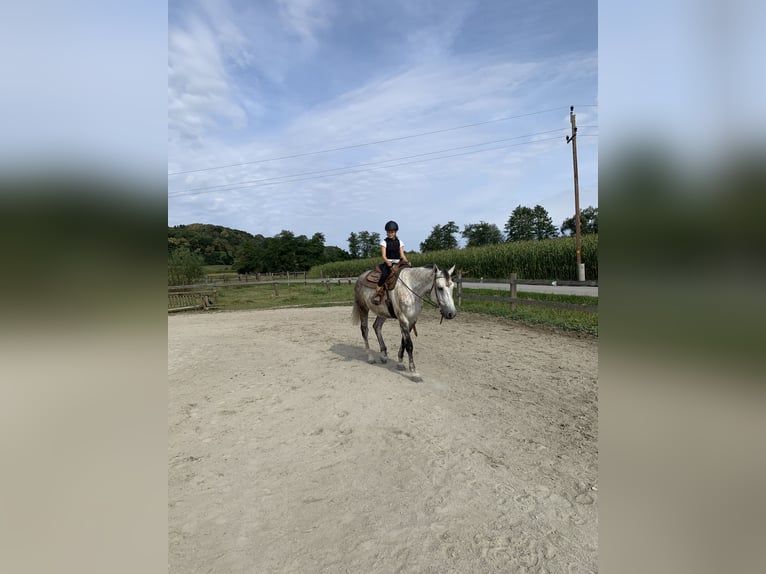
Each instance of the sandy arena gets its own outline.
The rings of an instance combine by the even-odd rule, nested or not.
[[[180,314],[168,316],[169,426],[169,573],[355,573],[595,573],[598,569],[597,340],[553,333],[483,316],[463,314],[440,325],[438,311],[426,308],[418,322],[418,337],[414,338],[414,359],[423,382],[414,382],[396,368],[400,337],[397,324],[389,319],[382,330],[391,356],[387,364],[368,365],[359,327],[351,324],[351,306],[326,308]],[[370,328],[371,347],[379,350]]]

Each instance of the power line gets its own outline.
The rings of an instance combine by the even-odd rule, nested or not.
[[[442,156],[428,159],[424,159],[385,166],[369,167],[358,170],[347,171],[340,173],[320,175],[311,177],[286,181],[265,182],[252,185],[244,185],[227,189],[224,191],[234,191],[239,189],[263,187],[273,185],[278,185],[288,183],[294,183],[358,173],[421,163],[467,155],[509,148],[519,146],[549,141],[560,140],[560,136],[507,145]],[[172,197],[199,195],[213,192],[213,189],[205,189],[207,190],[185,193],[187,192],[180,192]]]
[[[183,195],[187,195],[187,192],[212,190],[225,188],[238,189],[244,186],[268,181],[293,178],[308,175],[322,174],[353,169],[354,168],[384,164],[392,162],[465,149],[519,139],[539,136],[562,131],[566,128],[558,128],[558,129],[517,136],[451,148],[399,157],[379,161],[356,164],[343,167],[297,173],[254,180],[235,182],[211,186],[206,186],[171,192],[167,195],[173,197]]]
[[[392,138],[339,147],[307,152],[285,156],[270,158],[220,166],[215,166],[168,173],[168,177],[184,174],[215,170],[280,160],[289,159],[338,151],[397,141],[463,129],[493,123],[537,115],[567,109],[564,105],[559,107],[514,116],[510,116],[464,125]],[[596,107],[595,105],[591,105],[586,107]]]

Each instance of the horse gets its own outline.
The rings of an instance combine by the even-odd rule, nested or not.
[[[372,271],[366,272],[359,276],[355,284],[352,320],[353,324],[359,324],[370,364],[374,364],[375,360],[368,341],[368,314],[371,310],[377,317],[374,322],[373,327],[380,346],[381,362],[386,363],[388,359],[387,350],[382,334],[382,326],[386,319],[393,318],[398,320],[402,337],[399,351],[397,369],[405,370],[403,359],[405,348],[408,354],[410,372],[415,380],[421,380],[417,374],[413,358],[413,345],[410,332],[414,330],[416,335],[415,325],[423,306],[424,297],[428,292],[435,299],[443,319],[453,319],[457,314],[452,295],[454,284],[451,278],[455,265],[448,270],[441,270],[434,264],[421,267],[405,267],[400,270],[394,287],[385,294],[380,304],[373,303],[375,291],[365,279]]]

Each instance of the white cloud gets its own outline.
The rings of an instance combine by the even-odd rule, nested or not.
[[[427,24],[414,27],[407,33],[408,47],[413,61],[426,61],[436,58],[447,57],[450,53],[454,42],[461,30],[465,20],[476,7],[476,1],[463,1],[457,4],[448,5],[443,2],[432,3],[424,2],[409,2],[406,9],[411,16],[416,15],[418,19],[426,20]]]
[[[326,0],[279,0],[278,3],[281,17],[288,29],[298,36],[303,45],[310,48],[317,47],[317,33],[327,27],[330,23],[334,8],[332,4]]]
[[[222,121],[240,128],[246,120],[246,115],[236,99],[235,90],[230,83],[226,70],[225,61],[215,34],[208,24],[197,17],[191,15],[184,25],[179,24],[171,26],[168,33],[168,127],[170,140],[181,138],[199,144],[202,137]]]
[[[275,185],[263,179],[379,161],[570,126],[566,105],[593,102],[597,61],[593,52],[523,62],[501,52],[451,56],[450,48],[465,21],[467,8],[436,20],[435,24],[403,32],[409,40],[408,51],[420,55],[382,63],[346,89],[312,106],[275,119],[270,110],[284,104],[280,90],[290,90],[287,80],[296,61],[331,67],[333,63],[312,57],[321,52],[336,13],[333,3],[308,1],[279,3],[277,9],[256,14],[251,9],[238,10],[236,20],[229,8],[211,4],[205,21],[189,19],[171,29],[171,62],[169,116],[171,132],[177,135],[170,148],[170,172],[243,163],[228,169],[202,171],[169,178],[171,224],[204,220],[270,236],[288,228],[298,234],[325,233],[328,243],[343,246],[350,230],[375,230],[395,212],[411,249],[426,237],[432,227],[454,219],[459,226],[483,220],[502,228],[514,206],[544,204],[557,226],[571,214],[571,151],[561,139],[427,162],[332,177],[306,175],[291,183]],[[249,162],[403,136],[553,108],[560,107],[559,112],[328,153],[261,163]],[[596,154],[584,141],[581,163],[581,206],[595,204]],[[192,195],[178,195],[186,190],[238,182],[254,183]],[[266,131],[253,120],[260,112],[272,120]],[[578,125],[590,120],[591,109],[578,109]],[[225,136],[223,127],[245,126]],[[271,93],[259,80],[274,82]],[[251,76],[243,83],[240,70]]]

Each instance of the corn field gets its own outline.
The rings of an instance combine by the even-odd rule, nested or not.
[[[474,278],[500,279],[506,278],[514,271],[519,279],[566,280],[577,280],[575,237],[561,237],[539,241],[514,242],[482,247],[429,252],[425,254],[413,254],[408,256],[414,267],[433,263],[446,269],[454,265],[463,272],[463,277]],[[380,257],[349,261],[335,262],[313,267],[307,275],[312,278],[325,277],[347,277],[356,276],[380,263]],[[598,235],[585,235],[581,237],[582,249],[582,261],[585,266],[586,280],[598,280]]]

